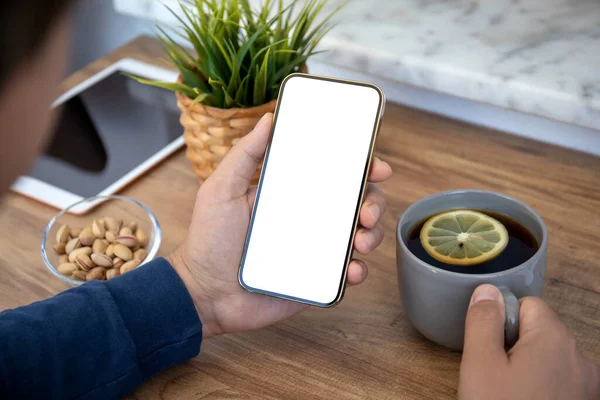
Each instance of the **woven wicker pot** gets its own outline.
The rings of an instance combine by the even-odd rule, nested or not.
[[[180,122],[184,129],[184,139],[187,147],[186,154],[192,165],[194,171],[202,182],[207,179],[234,144],[242,137],[249,133],[264,114],[275,110],[277,99],[256,107],[223,109],[208,106],[198,103],[191,107],[192,99],[176,91],[178,107],[181,111]],[[255,173],[252,184],[257,184],[260,174],[262,163]],[[303,73],[308,73],[308,69],[305,63],[298,70]],[[183,81],[179,75],[178,82]]]
[[[187,148],[186,154],[201,182],[207,179],[230,149],[239,139],[251,131],[260,118],[267,112],[274,112],[277,99],[256,107],[223,109],[207,106],[199,103],[191,106],[192,100],[188,97],[176,92],[178,106],[181,111],[180,121],[184,129],[184,138]],[[260,174],[260,167],[255,174],[254,181],[256,183]]]

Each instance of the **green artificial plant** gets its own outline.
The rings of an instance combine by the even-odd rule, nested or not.
[[[317,19],[327,0],[306,0],[300,9],[294,12],[299,0],[284,3],[280,0],[274,5],[272,0],[265,0],[258,10],[253,9],[247,0],[194,0],[189,3],[179,3],[181,15],[169,8],[182,25],[171,33],[160,27],[158,36],[172,63],[180,72],[182,82],[174,83],[160,82],[134,77],[139,82],[182,93],[191,98],[193,102],[220,108],[259,106],[277,97],[281,82],[289,74],[300,70],[310,56],[317,53],[315,49],[320,40],[333,26],[329,20],[344,4],[322,18]],[[192,52],[174,40],[174,35],[181,36],[192,48]]]

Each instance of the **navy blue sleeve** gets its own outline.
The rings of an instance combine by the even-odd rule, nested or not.
[[[202,326],[191,298],[180,278],[167,261],[160,258],[120,277],[104,282],[90,282],[44,301],[0,313],[0,398],[13,399],[106,399],[119,398],[132,391],[146,379],[161,370],[196,356],[199,352],[202,338]]]

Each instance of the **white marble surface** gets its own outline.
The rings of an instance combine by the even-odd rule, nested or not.
[[[489,0],[468,1],[401,0],[351,0],[338,17],[339,24],[321,43],[329,52],[317,56],[319,61],[425,89],[593,129],[600,130],[600,2],[596,0]],[[169,23],[175,22],[158,0],[113,0],[120,11]],[[331,0],[330,8],[343,0]]]

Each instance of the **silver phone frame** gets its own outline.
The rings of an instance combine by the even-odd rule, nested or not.
[[[253,208],[238,273],[238,280],[241,286],[248,291],[319,307],[331,307],[337,305],[342,299],[344,295],[346,285],[345,284],[349,264],[352,259],[354,238],[356,233],[361,206],[363,202],[376,141],[379,131],[381,121],[385,106],[385,96],[382,90],[376,85],[363,82],[327,77],[320,76],[302,73],[294,73],[289,75],[283,80],[275,110],[271,131],[265,154],[263,165],[258,184],[257,189],[256,197]],[[356,206],[352,230],[350,234],[348,243],[343,271],[338,288],[338,292],[334,300],[328,303],[322,303],[255,288],[248,285],[244,282],[242,277],[244,265],[259,200],[264,176],[268,165],[268,160],[281,101],[284,95],[285,85],[293,77],[299,77],[369,87],[377,91],[379,95],[379,100],[377,116],[375,119],[370,143],[368,156],[365,165],[358,201]]]

